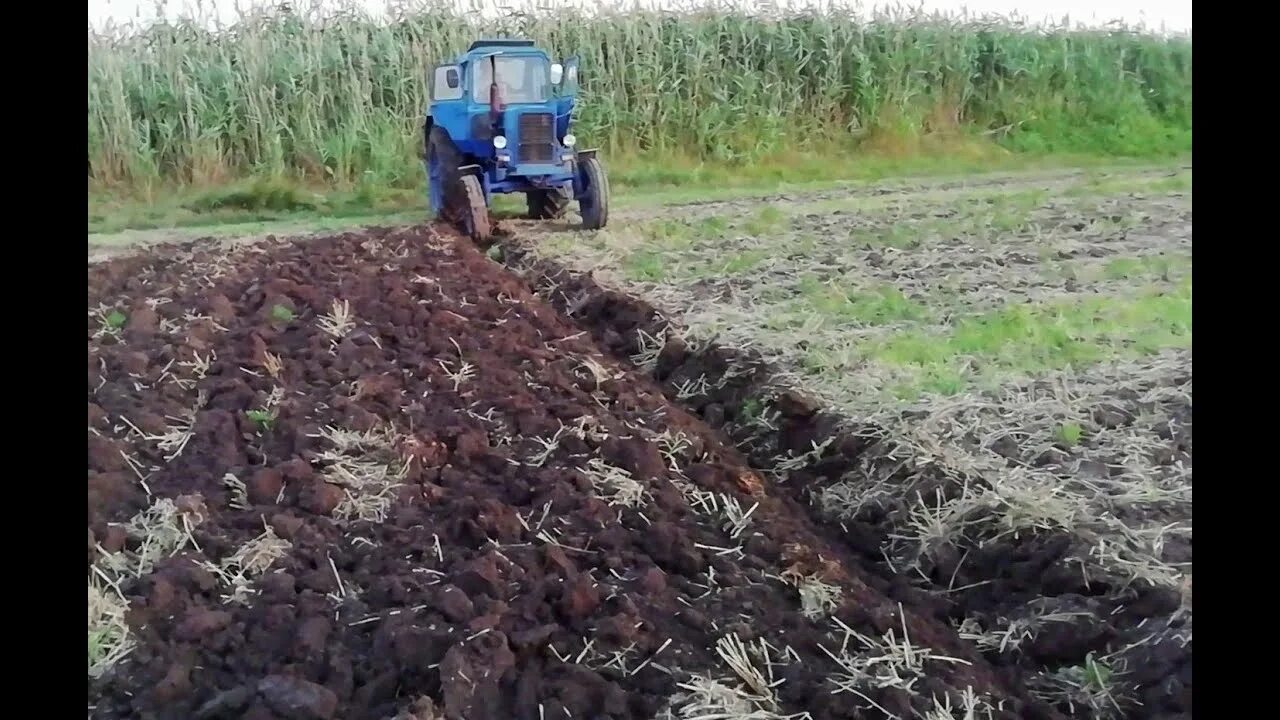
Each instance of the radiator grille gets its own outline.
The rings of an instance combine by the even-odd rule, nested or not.
[[[548,163],[553,162],[555,144],[553,115],[548,113],[531,113],[520,115],[518,126],[519,139],[518,158],[519,162]]]

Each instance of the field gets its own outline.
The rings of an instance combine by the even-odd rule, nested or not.
[[[185,23],[89,32],[88,708],[90,718],[300,720],[1128,720],[1190,717],[1192,704],[1191,195],[1190,41],[1124,30],[1029,29],[1012,21],[896,12],[861,19],[839,9],[761,13],[695,5],[675,13],[513,15],[482,21],[431,5],[379,22],[353,11],[285,10],[245,15],[231,33]],[[568,220],[531,223],[497,203],[498,237],[482,248],[423,216],[420,77],[476,35],[527,34],[557,55],[582,54],[585,79],[574,132],[601,149],[616,196],[608,229],[584,233]]]
[[[844,541],[888,578],[907,581],[941,598],[955,630],[990,656],[1026,669],[1030,691],[1082,716],[1157,716],[1189,709],[1191,621],[1191,170],[1166,167],[1106,174],[1070,173],[880,187],[872,193],[850,191],[690,205],[585,238],[521,226],[511,260],[547,289],[567,313],[611,326],[615,348],[661,379],[669,394],[728,435],[778,487],[842,534]],[[620,314],[576,294],[597,283],[652,300],[649,312]]]
[[[1167,167],[1102,174],[1065,173],[830,189],[810,195],[704,202],[622,213],[613,229],[591,234],[508,219],[502,240],[485,251],[432,224],[226,245],[208,239],[89,264],[89,600],[91,717],[414,718],[895,718],[1172,717],[1191,712],[1190,171]]]

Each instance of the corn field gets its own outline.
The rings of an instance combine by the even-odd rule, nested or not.
[[[862,19],[836,8],[762,17],[709,5],[676,12],[641,11],[589,16],[561,11],[478,20],[454,10],[418,10],[380,21],[347,10],[318,16],[279,11],[244,16],[234,27],[214,32],[190,23],[167,23],[127,32],[89,31],[88,156],[91,188],[122,190],[273,175],[338,185],[368,180],[399,187],[422,181],[419,153],[427,72],[481,36],[524,35],[560,56],[581,55],[583,91],[574,122],[583,144],[629,153],[669,153],[727,162],[749,162],[780,150],[850,148],[871,134],[982,133],[1015,150],[1133,155],[1171,154],[1191,149],[1191,41],[1129,31],[1032,30],[1017,23],[899,12]]]

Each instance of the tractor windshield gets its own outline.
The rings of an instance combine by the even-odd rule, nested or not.
[[[544,103],[551,97],[551,87],[549,79],[549,67],[545,58],[533,56],[508,56],[499,55],[477,60],[474,65],[473,102],[488,105],[490,85],[496,68],[497,82],[503,103]]]

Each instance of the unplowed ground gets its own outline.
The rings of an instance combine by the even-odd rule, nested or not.
[[[992,662],[1025,668],[1033,692],[1075,717],[1180,717],[1190,714],[1192,678],[1191,567],[1191,211],[1189,170],[1159,169],[1098,175],[1061,174],[690,204],[594,233],[569,235],[533,224],[517,224],[517,238],[504,243],[505,256],[565,312],[597,329],[600,339],[649,370],[672,397],[727,433],[783,493],[804,504],[882,576],[913,585],[945,605],[948,621]]]
[[[950,624],[955,608],[900,578],[871,571],[862,551],[834,526],[817,522],[789,490],[755,471],[705,423],[666,400],[658,384],[610,354],[603,345],[475,248],[433,228],[381,230],[236,248],[167,248],[89,266],[88,340],[90,718],[247,718],[516,720],[696,718],[1055,718],[1024,686],[1019,664],[986,658]]]

